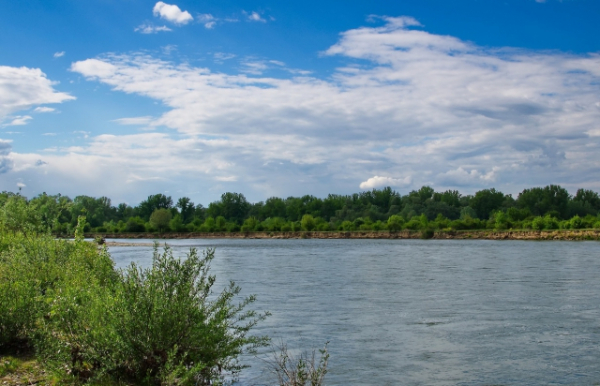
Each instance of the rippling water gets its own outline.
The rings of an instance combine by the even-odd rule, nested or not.
[[[330,372],[326,378],[328,385],[429,385],[600,384],[600,242],[552,242],[461,240],[229,240],[168,240],[177,252],[182,254],[191,247],[216,247],[216,257],[212,265],[220,289],[231,279],[240,285],[244,294],[256,294],[258,299],[252,306],[257,310],[269,310],[272,314],[255,332],[286,341],[290,347],[317,348],[330,341]],[[110,247],[116,266],[123,267],[133,260],[145,266],[151,264],[151,247]],[[252,368],[245,371],[241,383],[245,385],[260,385],[269,383],[260,358],[247,358]]]

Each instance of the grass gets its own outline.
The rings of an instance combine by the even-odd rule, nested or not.
[[[52,375],[47,372],[38,362],[34,357],[32,353],[8,355],[0,356],[0,385],[51,385],[58,384]]]

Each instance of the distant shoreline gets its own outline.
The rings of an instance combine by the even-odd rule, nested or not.
[[[89,233],[84,236],[88,238],[120,239],[458,239],[462,240],[469,239],[504,240],[563,240],[567,241],[584,240],[593,240],[600,241],[600,229],[587,230],[546,230],[542,231],[524,230],[509,230],[505,231],[485,230],[439,231],[430,232],[405,230],[396,232],[384,231],[307,231],[285,232],[225,232],[203,233],[196,232],[174,233]]]

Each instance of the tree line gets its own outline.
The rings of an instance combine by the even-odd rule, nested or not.
[[[28,199],[17,193],[0,192],[0,207],[20,205],[30,218],[30,222],[55,234],[73,234],[80,216],[86,216],[85,232],[101,233],[174,232],[324,231],[355,231],[360,230],[387,231],[435,229],[444,230],[479,229],[567,229],[600,228],[600,198],[597,192],[580,188],[573,196],[558,184],[524,189],[516,198],[492,188],[481,190],[472,195],[464,195],[455,189],[437,192],[428,185],[403,195],[389,187],[347,195],[329,194],[325,199],[309,195],[285,198],[273,197],[251,204],[243,194],[228,192],[207,206],[196,204],[188,197],[182,197],[174,201],[172,197],[161,194],[150,195],[136,206],[121,203],[115,206],[108,197],[77,196],[73,199],[66,196],[42,194]]]

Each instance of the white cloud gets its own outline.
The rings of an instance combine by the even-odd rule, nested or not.
[[[213,55],[216,62],[222,62],[236,57],[236,55],[231,53],[230,53],[217,52]]]
[[[213,15],[209,14],[199,14],[197,18],[199,22],[204,24],[205,28],[210,29],[214,28],[216,24],[217,20]]]
[[[147,125],[151,123],[153,119],[151,116],[144,116],[140,117],[123,118],[117,119],[112,121],[122,125]]]
[[[19,116],[9,117],[10,121],[10,122],[5,124],[5,126],[20,126],[25,125],[32,119],[34,119],[30,116],[27,115],[23,116]]]
[[[257,12],[254,11],[247,15],[247,17],[249,21],[260,22],[266,23],[266,21],[263,17],[262,19],[261,15]]]
[[[143,34],[155,34],[159,32],[167,32],[172,31],[171,29],[166,26],[156,26],[149,24],[141,24],[141,25],[135,28],[134,30],[135,32],[139,32]]]
[[[401,179],[397,179],[389,177],[377,176],[373,176],[375,177],[370,178],[365,181],[361,182],[359,186],[361,190],[362,189],[371,189],[384,187],[388,186],[393,187],[404,187],[410,185],[411,181],[411,177],[409,176]]]
[[[259,75],[269,68],[265,61],[246,59],[248,60],[245,60],[241,63],[243,67],[241,71],[245,73],[256,75]]]
[[[234,182],[238,180],[238,177],[236,176],[218,176],[214,178],[216,181],[227,182]]]
[[[12,169],[13,165],[13,161],[11,155],[12,146],[11,143],[13,141],[0,139],[0,174],[6,173]]]
[[[173,45],[171,44],[160,48],[165,55],[170,55],[172,52],[177,51],[178,48],[177,45]]]
[[[251,196],[252,189],[259,198],[303,193],[322,194],[386,184],[409,190],[429,183],[437,189],[460,187],[464,193],[492,185],[510,194],[531,186],[555,183],[568,187],[600,188],[600,163],[599,110],[600,54],[576,55],[552,52],[483,48],[453,37],[428,33],[412,18],[384,18],[381,26],[359,28],[343,32],[338,42],[324,52],[343,62],[330,80],[305,76],[286,80],[259,75],[270,62],[246,60],[245,71],[254,67],[254,76],[224,74],[186,64],[177,64],[142,55],[105,56],[73,63],[71,70],[107,85],[118,91],[152,98],[169,110],[152,120],[152,125],[168,127],[174,132],[90,137],[87,144],[50,153],[43,181],[68,177],[72,166],[89,168],[85,175],[95,196],[106,187],[99,182],[111,170],[111,181],[128,181],[134,177],[163,179],[138,182],[164,190],[165,183],[186,187],[213,186],[217,181],[237,175],[230,188]],[[34,164],[40,155],[12,155],[15,167],[36,179]]]
[[[19,188],[25,188],[26,186],[27,185],[21,182],[17,182],[16,186]]]
[[[457,169],[448,171],[439,175],[438,180],[446,185],[455,186],[463,186],[487,184],[489,182],[495,182],[497,174],[501,169],[498,167],[492,167],[492,169],[486,173],[483,173],[476,169],[466,170],[462,167],[458,167]]]
[[[65,51],[59,51],[61,52],[57,52],[53,54],[54,59],[55,58],[59,58],[64,56],[65,55]]]
[[[53,87],[54,83],[48,79],[44,73],[39,69],[33,69],[25,67],[18,67],[0,66],[0,121],[6,119],[8,115],[21,110],[26,110],[37,105],[59,103],[66,101],[76,99],[69,94],[55,91]]]
[[[183,11],[176,5],[171,5],[160,1],[155,4],[153,11],[154,15],[178,25],[184,25],[188,23],[194,19],[188,11]]]
[[[41,113],[46,113],[55,112],[56,110],[56,109],[48,107],[42,106],[44,107],[36,107],[34,110],[34,112]]]

